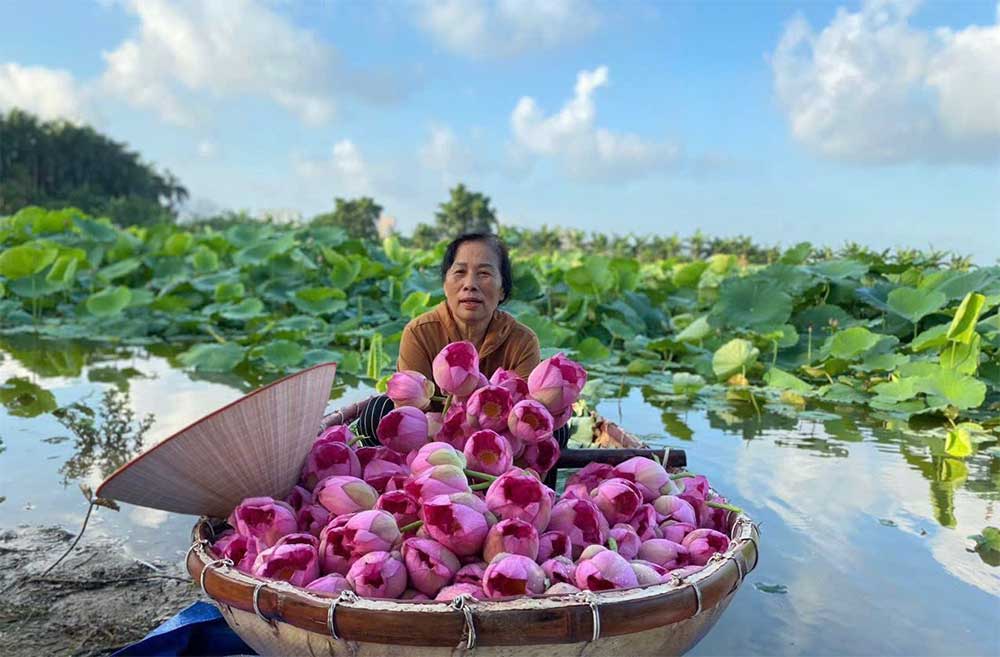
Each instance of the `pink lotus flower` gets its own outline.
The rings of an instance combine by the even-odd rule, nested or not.
[[[422,501],[438,495],[448,495],[452,493],[469,491],[469,485],[465,474],[462,469],[452,465],[440,465],[429,468],[416,477],[409,480],[405,485],[405,490],[416,498]]]
[[[234,527],[238,533],[256,539],[262,548],[273,546],[281,536],[298,531],[298,524],[295,517],[294,509],[288,504],[282,501],[277,501],[270,497],[251,497],[243,500],[233,511],[229,519],[230,525]]]
[[[572,406],[565,408],[561,413],[553,413],[553,424],[554,430],[558,430],[567,424],[573,416],[574,412]]]
[[[640,559],[657,564],[668,570],[686,566],[690,561],[689,551],[685,546],[665,539],[651,539],[644,542],[641,546],[638,555]]]
[[[633,516],[628,522],[635,530],[642,541],[646,541],[653,538],[661,538],[659,527],[657,523],[658,516],[654,508],[651,504],[641,504]]]
[[[540,533],[548,526],[551,513],[554,493],[548,489],[534,476],[523,470],[514,468],[497,478],[488,489],[486,495],[486,503],[490,511],[502,519],[520,519],[531,523]]]
[[[346,577],[352,589],[360,596],[372,598],[397,598],[407,589],[407,570],[398,553],[391,553],[384,551],[374,551],[360,557],[350,568]]]
[[[419,448],[429,442],[429,428],[427,418],[423,411],[408,405],[391,411],[381,419],[376,430],[377,437],[383,445],[395,451],[405,453]]]
[[[490,563],[496,555],[502,553],[518,554],[537,560],[539,548],[539,535],[534,526],[524,520],[514,519],[505,519],[492,526],[487,535],[483,550],[483,558]]]
[[[432,365],[434,381],[441,390],[448,394],[460,397],[466,397],[480,386],[479,358],[478,353],[473,343],[465,341],[451,343],[444,347],[434,359]]]
[[[614,539],[617,545],[617,552],[622,555],[626,560],[634,560],[638,554],[642,542],[635,530],[632,526],[625,523],[614,524],[609,533],[610,538]]]
[[[312,489],[320,480],[330,476],[338,475],[360,477],[362,470],[357,456],[351,447],[333,437],[317,439],[310,450],[302,469],[301,479],[308,488]]]
[[[291,543],[268,548],[259,552],[250,573],[261,578],[285,581],[297,586],[304,586],[316,579],[319,575],[319,563],[317,549],[313,545],[298,543]]]
[[[310,490],[296,484],[284,500],[288,504],[297,512],[301,510],[305,506],[313,505],[313,496]]]
[[[560,531],[546,531],[539,536],[539,550],[537,560],[542,562],[557,556],[563,556],[569,558],[572,556],[572,546],[568,536],[564,533]]]
[[[544,405],[553,416],[563,414],[578,398],[587,380],[587,373],[579,364],[566,358],[560,353],[539,363],[530,374],[527,382],[530,396]]]
[[[236,568],[242,572],[250,573],[259,550],[257,540],[228,529],[220,535],[213,546],[213,550],[219,558],[227,558],[234,562]]]
[[[463,583],[472,584],[481,587],[482,583],[482,579],[488,564],[483,561],[476,561],[462,566],[455,575],[454,580],[455,584]]]
[[[467,595],[479,600],[486,599],[486,595],[481,586],[467,583],[457,583],[442,588],[434,600],[440,602],[449,602],[462,595]]]
[[[568,536],[573,549],[573,557],[577,558],[588,545],[602,545],[606,543],[609,530],[607,520],[595,504],[591,500],[577,499],[563,499],[553,507],[548,529],[560,531]]]
[[[517,460],[521,467],[532,469],[542,477],[557,463],[561,454],[561,450],[555,438],[550,436],[538,442],[532,443],[526,443],[523,451]]]
[[[647,586],[660,583],[667,571],[653,563],[640,560],[631,560],[630,565],[637,578],[639,586]]]
[[[330,514],[326,508],[319,504],[312,504],[302,507],[297,513],[296,517],[299,528],[317,537],[322,529],[329,522]]]
[[[343,575],[334,573],[317,578],[308,584],[305,588],[309,591],[316,595],[324,597],[337,597],[342,591],[351,590],[349,582]]]
[[[493,386],[485,386],[474,391],[465,403],[468,425],[474,429],[487,429],[499,432],[507,429],[507,418],[513,405],[509,392],[504,388]]]
[[[461,450],[464,446],[467,437],[472,431],[467,421],[467,416],[464,403],[458,401],[454,401],[445,413],[443,417],[441,428],[435,438],[438,441],[446,442],[457,449]]]
[[[406,460],[403,455],[384,446],[379,445],[378,447],[368,446],[359,447],[355,451],[358,457],[362,472],[368,464],[374,460],[383,460],[398,464],[405,464]]]
[[[483,580],[483,589],[489,598],[499,598],[512,596],[538,594],[543,592],[545,588],[545,573],[537,563],[531,559],[522,555],[514,555],[502,553],[495,556],[487,568]]]
[[[479,553],[488,532],[489,527],[485,515],[464,500],[454,502],[449,495],[440,495],[424,501],[421,512],[424,523],[423,527],[430,536],[459,556],[465,556]],[[479,500],[470,494],[473,499]]]
[[[667,520],[673,520],[684,523],[697,524],[696,512],[689,502],[678,496],[670,495],[663,495],[653,500],[653,505],[658,515],[658,519],[660,523]]]
[[[621,478],[614,478],[603,481],[591,492],[591,498],[605,516],[609,524],[615,524],[629,521],[635,514],[642,501],[641,495],[633,483]]]
[[[679,522],[670,520],[660,523],[659,527],[665,539],[670,540],[677,543],[681,543],[686,535],[696,529],[696,526],[692,524]]]
[[[435,391],[434,383],[426,378],[421,372],[410,370],[403,370],[397,372],[390,377],[387,383],[387,395],[393,402],[396,408],[407,406],[416,408],[420,410],[426,410],[430,403]]]
[[[529,395],[527,382],[513,371],[497,368],[489,380],[490,385],[501,387],[505,389],[510,393],[512,403],[516,404]]]
[[[365,468],[363,477],[365,481],[380,493],[384,492],[388,489],[390,482],[396,481],[401,482],[405,482],[411,474],[410,470],[407,466],[376,458],[371,460]]]
[[[562,582],[567,583],[575,583],[575,578],[576,566],[572,560],[566,557],[558,556],[547,560],[541,564],[541,568],[547,577],[550,584]]]
[[[581,589],[569,583],[560,582],[555,584],[554,584],[544,591],[544,595],[567,595],[579,593]]]
[[[594,591],[629,588],[638,586],[638,579],[629,562],[616,552],[604,549],[598,552],[589,558],[580,560],[577,565],[575,574],[577,586],[583,589]]]
[[[391,551],[401,539],[401,534],[391,513],[379,510],[365,510],[352,515],[345,524],[343,532],[345,545],[349,547],[354,558],[375,551]]]
[[[574,486],[583,485],[588,494],[603,481],[616,476],[612,465],[596,462],[591,462],[568,478],[566,486],[566,490]]]
[[[317,485],[314,491],[315,499],[334,516],[352,513],[373,508],[378,497],[377,491],[367,483],[355,477],[345,476],[332,476],[321,480]]]
[[[705,476],[701,475],[691,477],[686,477],[681,480],[683,484],[683,490],[681,494],[689,497],[693,497],[703,501],[707,501],[710,490],[709,482]]]
[[[690,552],[690,564],[704,566],[713,554],[725,552],[729,546],[729,539],[725,534],[711,529],[696,529],[683,538],[682,545]]]
[[[571,485],[566,486],[560,499],[591,499],[590,494],[585,484],[581,483],[576,483]]]
[[[654,460],[643,457],[634,457],[621,463],[614,468],[614,476],[636,483],[643,497],[643,502],[651,502],[661,495],[661,488],[670,485],[670,476],[662,466]]]
[[[510,445],[507,440],[491,429],[478,430],[467,438],[463,451],[468,467],[472,470],[494,475],[500,475],[510,469],[513,459]]]
[[[348,425],[339,424],[341,425],[333,425],[323,430],[316,438],[316,442],[323,441],[334,441],[346,444],[350,444],[355,437]]]
[[[508,427],[512,435],[517,437],[529,444],[539,442],[551,436],[554,429],[552,416],[544,405],[532,399],[525,399],[514,404],[508,416]]]
[[[465,456],[448,442],[435,441],[425,445],[415,452],[411,452],[412,460],[408,458],[411,472],[415,475],[419,475],[432,467],[440,465],[451,465],[461,468],[465,468],[467,464]]]
[[[391,513],[400,528],[419,520],[419,501],[404,490],[395,490],[383,493],[376,502],[375,508]]]
[[[433,598],[444,587],[451,583],[461,565],[457,556],[448,549],[436,541],[430,539],[410,538],[403,543],[402,554],[411,585],[419,591]]]
[[[352,555],[352,546],[347,542],[345,534],[345,526],[354,514],[346,514],[333,518],[320,532],[319,560],[320,572],[324,574],[338,574],[345,575],[354,559]]]

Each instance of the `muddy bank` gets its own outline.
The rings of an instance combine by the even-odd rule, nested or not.
[[[47,575],[40,574],[70,546],[75,535],[59,527],[20,526],[0,529],[0,654],[9,657],[34,657],[38,655],[62,655],[87,656],[106,655],[144,636],[147,632],[197,599],[199,592],[179,563],[143,562],[125,556],[119,544],[110,540],[85,536],[68,557]]]

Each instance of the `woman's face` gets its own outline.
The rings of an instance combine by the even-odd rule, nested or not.
[[[446,274],[443,286],[448,306],[453,316],[464,323],[474,325],[489,320],[503,296],[499,257],[489,245],[480,241],[470,241],[461,244],[457,251],[454,262]]]

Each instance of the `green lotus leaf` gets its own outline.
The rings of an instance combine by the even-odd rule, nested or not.
[[[897,403],[910,400],[916,397],[919,391],[918,383],[920,379],[916,377],[909,377],[907,378],[901,378],[890,381],[877,384],[872,389],[876,394],[878,400],[887,403]]]
[[[812,245],[808,242],[801,242],[786,250],[782,255],[780,259],[781,263],[792,265],[801,265],[808,259],[812,251]]]
[[[324,258],[330,266],[327,272],[330,278],[330,282],[333,287],[341,289],[346,289],[356,280],[362,269],[362,265],[360,261],[348,257],[339,253],[332,248],[324,247],[321,251]]]
[[[580,341],[574,349],[574,359],[584,362],[589,363],[604,361],[610,357],[611,351],[595,337],[587,337]]]
[[[295,236],[291,234],[286,234],[279,237],[260,242],[236,252],[233,257],[233,262],[239,267],[250,267],[260,265],[270,258],[286,253],[296,244]]]
[[[753,277],[771,282],[791,296],[798,297],[818,283],[817,279],[804,268],[780,263],[776,263],[758,271]]]
[[[642,376],[652,372],[656,366],[655,362],[646,359],[638,358],[630,361],[626,368],[626,372],[631,375]]]
[[[856,358],[874,347],[884,336],[874,333],[863,327],[850,327],[836,333],[826,340],[823,348],[828,350],[830,355],[836,358],[848,361]]]
[[[265,360],[270,366],[280,369],[284,369],[296,366],[304,360],[305,356],[305,350],[297,343],[287,340],[274,340],[260,348],[257,354]]]
[[[253,318],[264,314],[265,310],[264,304],[260,299],[253,297],[244,299],[236,304],[227,304],[217,310],[217,313],[224,318],[230,320],[241,321]]]
[[[411,318],[415,318],[429,309],[431,296],[429,292],[415,291],[410,293],[402,303],[400,309],[403,314]]]
[[[951,457],[962,458],[972,455],[974,451],[972,439],[969,431],[962,427],[956,427],[948,431],[946,438],[944,450]]]
[[[936,373],[918,379],[917,385],[920,391],[928,395],[928,404],[935,407],[947,404],[962,410],[976,408],[982,404],[985,399],[986,384],[971,376],[962,374],[954,370],[940,369]]]
[[[708,315],[699,317],[692,322],[679,333],[675,337],[676,340],[682,342],[699,342],[710,335],[713,330],[708,321]]]
[[[183,365],[202,371],[219,372],[228,372],[242,362],[246,353],[246,348],[231,342],[221,344],[198,344],[177,356]]]
[[[743,339],[733,339],[722,346],[714,353],[712,361],[712,370],[718,379],[723,380],[753,364],[759,354],[759,350],[748,341]]]
[[[718,301],[709,315],[710,325],[722,327],[747,328],[759,332],[767,332],[781,327],[790,318],[792,307],[792,298],[774,283],[762,279],[752,278],[736,279],[732,278],[725,280],[720,288]]]
[[[947,302],[947,298],[944,293],[938,291],[921,289],[909,287],[901,287],[891,291],[887,298],[887,305],[891,311],[915,324],[924,317],[942,308]]]
[[[859,364],[853,367],[854,369],[865,372],[882,371],[891,371],[895,370],[900,366],[909,362],[911,358],[909,355],[896,353],[883,353],[879,354],[870,354]]]
[[[706,381],[701,375],[684,372],[677,372],[672,379],[672,389],[675,394],[688,395],[693,395],[706,385]]]
[[[997,276],[994,270],[984,268],[965,272],[948,272],[949,275],[936,283],[933,288],[945,294],[949,300],[955,300],[965,298],[971,293],[983,290],[991,280],[995,280]]]
[[[860,279],[868,272],[869,266],[861,262],[850,260],[830,260],[810,265],[808,269],[815,274],[832,280],[853,279]]]
[[[346,295],[339,289],[328,287],[315,287],[297,290],[292,298],[292,303],[300,310],[307,313],[319,315],[337,312],[347,307]]]
[[[219,258],[217,252],[207,247],[203,246],[196,250],[191,257],[192,265],[197,272],[202,273],[214,272],[219,266]]]
[[[243,298],[246,293],[245,286],[239,282],[223,282],[216,285],[214,289],[214,300],[219,303],[238,300]]]
[[[80,232],[83,237],[91,241],[106,244],[113,244],[118,241],[119,234],[117,230],[109,224],[109,220],[98,221],[78,216],[73,218],[73,224]]]
[[[610,259],[602,256],[588,256],[584,260],[582,265],[573,268],[564,273],[564,279],[571,289],[582,295],[597,296],[611,289],[615,282],[615,277],[610,267]]]
[[[31,242],[0,250],[0,275],[12,280],[23,278],[40,272],[50,265],[56,258],[58,254],[58,249],[52,246],[45,245],[38,242]]]
[[[53,264],[46,276],[47,281],[64,286],[70,285],[75,279],[78,267],[78,260],[74,257],[70,255],[61,255]]]
[[[986,301],[985,295],[970,292],[962,301],[948,329],[946,336],[948,340],[965,344],[969,344],[975,334],[975,328]]]
[[[601,325],[610,332],[613,336],[629,340],[635,337],[637,333],[636,329],[631,325],[615,317],[606,317],[601,321]]]
[[[58,407],[53,392],[44,389],[27,379],[18,377],[14,377],[7,380],[0,388],[0,401],[12,416],[29,418],[53,411]]]
[[[138,258],[128,258],[106,266],[97,272],[97,276],[104,281],[110,281],[132,273],[142,266],[142,261]]]
[[[979,368],[982,338],[977,334],[973,334],[973,339],[967,344],[959,342],[953,342],[943,348],[940,353],[939,362],[945,369],[952,369],[963,374],[975,374]]]
[[[164,251],[167,255],[176,257],[185,255],[194,243],[194,238],[190,233],[184,232],[179,232],[171,235],[164,244]]]
[[[859,322],[839,306],[824,304],[796,313],[792,319],[792,323],[800,333],[807,333],[810,327],[812,327],[814,338],[818,335],[822,335],[834,325],[840,328],[847,328]]]
[[[914,352],[920,352],[932,349],[937,349],[942,347],[948,343],[947,333],[950,325],[944,324],[940,324],[920,332],[911,342],[910,349]]]
[[[132,293],[128,288],[119,286],[106,289],[91,295],[86,299],[85,304],[87,311],[96,316],[101,317],[107,317],[119,314],[123,310],[128,306],[132,298]]]
[[[781,390],[790,390],[801,394],[812,392],[813,390],[812,386],[791,374],[783,371],[777,368],[770,368],[764,376],[764,380],[770,387]]]
[[[690,263],[680,264],[675,266],[672,277],[675,285],[681,288],[696,288],[703,273],[708,267],[708,263],[704,261],[695,261]]]
[[[823,398],[831,402],[845,404],[862,404],[867,401],[867,397],[850,386],[840,382],[836,382],[818,390]]]

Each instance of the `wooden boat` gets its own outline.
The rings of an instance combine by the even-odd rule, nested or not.
[[[317,420],[334,373],[320,365],[267,386],[197,422],[121,468],[100,486],[98,495],[186,513],[200,513],[186,559],[187,570],[207,595],[216,602],[231,628],[260,655],[326,655],[426,657],[473,653],[487,656],[672,655],[685,653],[713,627],[758,559],[758,530],[745,514],[728,513],[729,550],[717,555],[699,572],[661,584],[625,590],[476,601],[462,598],[451,603],[368,599],[346,592],[333,600],[281,582],[260,580],[236,570],[231,562],[218,559],[210,550],[210,542],[225,523],[221,518],[245,496],[268,494],[279,497],[293,485],[299,471],[286,462],[301,463],[318,428],[352,421],[362,410],[364,401]],[[650,450],[614,424],[600,419],[593,425],[597,449],[565,450],[557,467],[579,467],[592,460],[617,463],[638,454],[655,454],[670,467],[684,466],[685,454],[678,450]],[[262,417],[273,417],[275,405],[287,405],[291,399],[306,412],[258,429],[256,454],[232,455],[240,433]],[[255,469],[267,464],[268,453],[281,451],[281,467],[269,489],[262,490]],[[301,415],[312,414],[312,431],[302,439]],[[184,476],[180,485],[170,477]],[[220,445],[205,447],[210,440]]]

